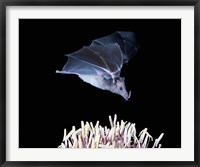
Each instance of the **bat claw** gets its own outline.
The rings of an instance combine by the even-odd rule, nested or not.
[[[61,74],[65,72],[57,70],[56,70],[56,73],[60,73]]]

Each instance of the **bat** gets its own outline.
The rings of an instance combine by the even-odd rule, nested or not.
[[[75,74],[85,82],[90,84],[95,87],[103,90],[107,90],[113,93],[120,95],[127,101],[131,96],[131,91],[127,92],[125,84],[125,78],[120,76],[123,65],[129,61],[133,57],[136,55],[138,48],[136,42],[135,32],[117,31],[109,35],[93,40],[89,46],[84,46],[79,50],[72,53],[66,55],[68,58],[66,63],[60,72],[58,69],[55,73],[68,74]]]

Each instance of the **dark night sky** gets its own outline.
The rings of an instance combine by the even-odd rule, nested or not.
[[[46,20],[40,19],[20,19],[19,26],[19,103],[19,130],[20,136],[19,141],[20,147],[29,148],[54,148],[61,144],[64,127],[69,131],[74,124],[78,129],[82,120],[95,122],[100,119],[100,124],[109,126],[108,116],[117,114],[119,120],[123,119],[136,124],[137,133],[147,127],[150,134],[155,138],[159,136],[162,132],[165,133],[164,137],[161,142],[165,148],[174,148],[181,147],[181,20],[177,19],[162,19],[164,20],[140,19],[115,19],[111,20],[99,19],[50,19]],[[54,73],[57,70],[61,70],[67,59],[64,55],[77,50],[90,43],[94,39],[108,35],[116,31],[132,31],[136,33],[139,49],[137,54],[122,70],[121,76],[125,77],[127,90],[132,90],[132,98],[127,102],[120,96],[109,92],[98,89],[84,82],[75,75],[63,75]]]

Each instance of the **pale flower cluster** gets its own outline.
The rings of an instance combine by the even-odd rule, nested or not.
[[[67,134],[66,129],[64,129],[64,135],[63,140],[61,144],[58,148],[149,148],[149,143],[153,141],[153,137],[147,132],[147,128],[143,129],[139,134],[138,137],[136,133],[135,123],[125,122],[122,119],[119,123],[119,121],[117,121],[117,116],[115,113],[113,121],[110,115],[109,118],[111,128],[100,126],[98,120],[94,126],[92,122],[88,122],[84,123],[85,122],[81,121],[81,128],[80,128],[76,130],[75,126],[73,126],[71,131]],[[159,143],[162,138],[164,134],[165,133],[161,133],[161,134],[156,140],[155,138],[154,144],[152,144],[151,148],[159,148],[162,146]]]

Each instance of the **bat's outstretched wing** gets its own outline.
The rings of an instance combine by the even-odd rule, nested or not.
[[[91,46],[96,45],[103,45],[114,44],[114,43],[118,44],[123,54],[123,64],[128,62],[130,58],[131,58],[136,55],[137,49],[137,45],[136,41],[135,34],[134,32],[118,31],[110,35],[97,39],[93,40]]]
[[[114,78],[114,76],[119,76],[123,63],[123,55],[120,48],[117,44],[110,44],[108,45],[89,46],[89,47],[85,46],[81,49],[73,53],[66,55],[68,56],[68,60],[66,64],[64,66],[61,72],[62,73],[82,75],[98,75],[96,74],[102,75],[106,78]]]
[[[106,79],[118,77],[120,75],[121,69],[124,63],[128,62],[129,59],[135,54],[136,50],[136,46],[135,37],[134,33],[130,32],[116,32],[112,34],[111,35],[94,40],[92,42],[90,46],[85,46],[81,49],[73,53],[66,55],[68,56],[68,60],[61,71],[57,71],[61,73],[62,73],[82,75],[103,75]]]

